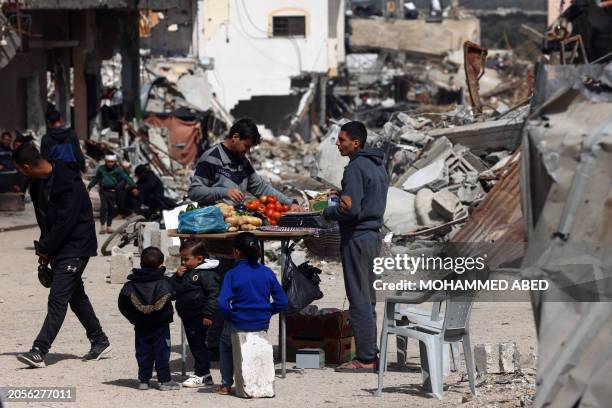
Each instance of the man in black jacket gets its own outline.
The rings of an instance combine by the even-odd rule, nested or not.
[[[348,156],[350,160],[344,171],[342,182],[342,190],[339,205],[328,207],[323,214],[326,219],[338,221],[341,235],[341,258],[351,321],[355,338],[357,358],[336,368],[337,372],[371,372],[377,368],[376,313],[376,298],[373,284],[375,277],[373,270],[374,257],[379,256],[382,243],[380,232],[383,223],[389,180],[383,163],[384,153],[381,149],[364,148],[367,137],[367,128],[360,122],[350,122],[343,125],[336,144],[342,156]]]
[[[63,124],[61,116],[58,110],[52,107],[46,112],[47,128],[47,133],[42,137],[41,144],[41,154],[44,160],[55,160],[62,161],[79,170],[82,172],[86,171],[85,159],[81,149],[77,134],[70,128],[66,128]]]
[[[164,185],[160,178],[146,165],[140,165],[135,168],[134,173],[137,179],[136,187],[133,191],[137,198],[136,203],[136,211],[148,217],[160,211],[174,208],[176,204],[173,200],[164,196]],[[140,209],[143,204],[147,206],[147,210]]]
[[[165,268],[161,266],[164,260],[164,254],[156,247],[149,247],[144,249],[141,255],[141,269],[133,269],[133,273],[127,277],[128,281],[123,287],[118,298],[118,305],[120,312],[135,326],[135,340],[136,356],[139,368],[138,376],[140,390],[147,390],[151,379],[154,365],[156,370],[160,390],[166,391],[179,389],[179,385],[171,379],[169,362],[170,354],[170,324],[173,320],[173,308],[171,302],[173,295],[173,288],[168,278],[164,276]]]
[[[43,159],[37,149],[31,144],[23,144],[13,152],[13,160],[18,170],[31,179],[30,192],[34,206],[36,217],[41,233],[37,248],[40,265],[50,264],[53,272],[53,277],[48,300],[48,312],[41,330],[30,351],[19,355],[18,360],[32,367],[40,368],[45,367],[44,358],[48,352],[62,325],[69,305],[85,329],[91,344],[91,348],[88,354],[84,356],[84,360],[97,360],[110,352],[111,348],[107,337],[103,331],[84,289],[82,275],[90,257],[97,254],[97,243],[91,202],[78,172],[62,161],[48,161]]]

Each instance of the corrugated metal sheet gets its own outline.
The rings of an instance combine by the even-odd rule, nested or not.
[[[524,254],[525,230],[520,198],[520,148],[514,154],[511,160],[501,171],[501,178],[488,194],[481,204],[475,209],[462,229],[450,240],[451,245],[461,243],[458,247],[462,256],[481,256],[486,249],[487,265],[493,269],[521,259]]]

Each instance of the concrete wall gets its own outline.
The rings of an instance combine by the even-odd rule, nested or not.
[[[0,70],[0,101],[2,101],[2,108],[0,114],[0,129],[19,129],[24,130],[28,125],[28,114],[26,94],[26,79],[33,77],[38,77],[38,82],[40,93],[39,97],[42,101],[46,100],[46,58],[44,50],[39,49],[24,53],[18,53],[12,61],[4,68]]]
[[[209,79],[215,92],[226,109],[230,110],[241,100],[247,100],[256,95],[286,95],[290,93],[291,78],[307,73],[334,74],[339,62],[344,59],[344,48],[343,35],[338,35],[337,24],[331,24],[335,31],[330,34],[328,0],[260,0],[254,1],[232,0],[199,0],[198,23],[198,54],[201,60],[207,57],[214,58],[214,69],[209,74]],[[306,15],[306,38],[271,38],[272,15]]]

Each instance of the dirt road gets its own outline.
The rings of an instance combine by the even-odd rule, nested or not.
[[[445,378],[445,393],[443,402],[434,400],[420,391],[420,373],[418,369],[418,351],[415,343],[409,347],[410,367],[401,369],[392,364],[385,378],[385,391],[380,399],[372,395],[378,383],[375,374],[336,374],[332,368],[289,373],[286,379],[276,379],[276,399],[250,400],[215,395],[211,388],[161,392],[157,390],[139,391],[135,389],[137,368],[134,352],[133,329],[117,310],[116,302],[120,286],[106,283],[105,276],[108,272],[108,258],[98,257],[92,259],[85,273],[85,286],[104,329],[110,337],[113,349],[110,358],[95,362],[84,362],[79,358],[90,349],[84,330],[70,311],[47,359],[48,367],[43,369],[26,369],[15,358],[16,354],[29,349],[45,317],[47,292],[38,282],[36,276],[36,260],[31,242],[39,235],[37,229],[0,233],[0,386],[76,386],[76,403],[49,403],[44,406],[61,407],[108,407],[114,405],[130,407],[172,406],[277,407],[339,407],[374,406],[386,407],[427,406],[450,407],[466,402],[463,406],[521,406],[519,400],[533,394],[533,369],[530,374],[500,381],[477,379],[479,397],[470,398],[466,379],[460,374],[452,374]],[[534,325],[529,303],[488,303],[474,305],[471,328],[473,344],[490,342],[515,341],[523,354],[533,352],[536,344]],[[322,307],[342,307],[344,302],[344,288],[338,265],[330,264],[336,271],[335,275],[322,274],[325,298],[317,303]],[[180,326],[176,315],[172,330],[173,351],[170,364],[176,380],[180,382]],[[270,338],[275,339],[277,335],[277,319],[271,323]],[[220,379],[218,368],[215,364],[213,374],[215,381]],[[43,406],[33,404],[14,403],[10,406]],[[394,353],[390,357],[391,362],[395,361]],[[394,340],[390,348],[394,351]]]

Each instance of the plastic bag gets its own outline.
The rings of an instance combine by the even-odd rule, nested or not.
[[[227,225],[224,221],[224,218],[220,209],[214,206],[211,206],[203,208],[199,208],[179,214],[179,218],[178,233],[198,233],[219,232],[223,232],[227,230]]]
[[[294,264],[290,256],[287,256],[285,263],[285,273],[282,280],[282,286],[288,297],[288,308],[287,313],[294,313],[299,312],[315,300],[321,299],[324,296],[319,287],[321,270],[308,264],[308,262],[303,263],[299,267]]]

